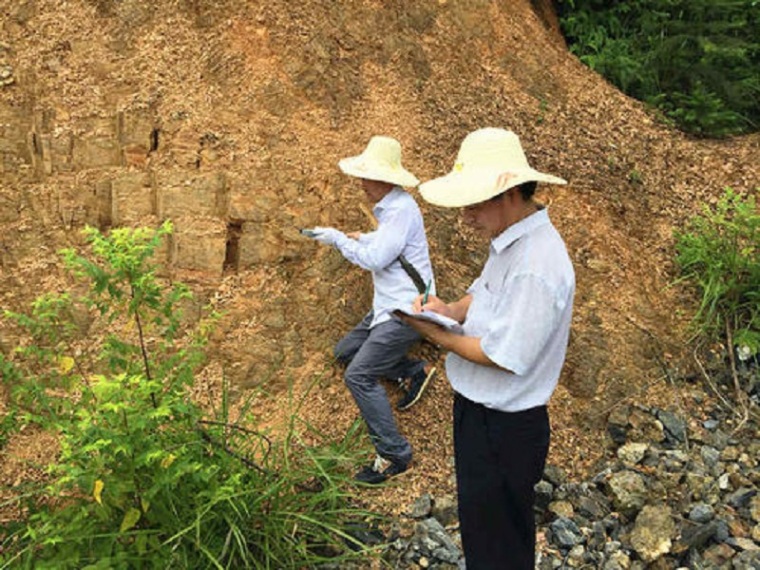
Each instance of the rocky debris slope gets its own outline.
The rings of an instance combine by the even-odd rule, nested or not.
[[[738,423],[734,417],[715,409],[703,421],[690,420],[670,411],[642,406],[625,406],[610,415],[608,427],[611,438],[617,444],[616,459],[591,479],[582,483],[566,483],[559,469],[547,469],[545,478],[537,487],[539,503],[551,516],[544,526],[548,546],[541,555],[540,568],[547,570],[567,566],[580,568],[586,566],[615,570],[646,568],[760,568],[760,429],[751,419],[735,432]]]
[[[607,428],[612,456],[601,471],[583,482],[571,482],[562,468],[550,464],[537,488],[538,549],[537,566],[540,570],[563,568],[596,568],[606,570],[630,570],[683,568],[696,569],[760,569],[760,425],[753,418],[743,422],[734,414],[714,407],[701,418],[689,418],[670,410],[640,405],[624,405],[610,413]],[[384,557],[394,568],[422,568],[453,569],[465,567],[457,527],[455,499],[450,496],[434,497],[425,493],[411,505],[385,538],[365,535],[369,542],[385,543]]]

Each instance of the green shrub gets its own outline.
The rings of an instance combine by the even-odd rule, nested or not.
[[[9,413],[18,423],[32,423],[59,435],[60,455],[50,466],[46,484],[13,499],[28,515],[0,532],[0,568],[303,568],[328,560],[333,562],[363,555],[362,547],[345,530],[370,515],[352,508],[343,471],[351,463],[357,429],[343,441],[308,447],[300,440],[296,416],[284,441],[274,442],[249,427],[229,424],[226,405],[210,420],[188,392],[203,356],[205,323],[184,331],[178,304],[191,295],[184,285],[162,286],[150,261],[154,251],[172,228],[167,223],[157,231],[116,229],[107,236],[92,228],[85,230],[95,256],[90,260],[69,249],[64,254],[67,267],[90,282],[89,292],[81,299],[49,294],[38,298],[29,315],[6,313],[30,338],[10,358],[0,357],[0,368],[9,393]],[[76,330],[70,318],[79,302],[99,313],[98,325],[112,331],[102,344],[74,351]],[[13,423],[3,422],[6,438]]]
[[[760,219],[755,194],[744,197],[727,188],[724,194],[713,208],[704,205],[701,214],[691,220],[686,231],[676,233],[677,262],[685,279],[695,284],[701,297],[695,320],[700,334],[712,340],[727,339],[744,353],[757,354],[760,349]]]

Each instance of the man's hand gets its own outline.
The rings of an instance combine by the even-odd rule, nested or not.
[[[313,227],[314,239],[326,245],[334,245],[341,234],[340,230],[330,227]]]
[[[467,360],[486,366],[498,367],[483,351],[480,337],[466,336],[448,331],[443,327],[431,322],[409,316],[396,311],[395,315],[429,341],[438,345],[445,350],[452,352]],[[509,369],[501,368],[510,373]]]
[[[427,303],[423,304],[424,295],[418,295],[414,300],[412,304],[412,310],[416,313],[423,311],[431,311],[451,318],[455,318],[452,315],[448,305],[439,298],[433,295],[428,295]]]
[[[446,332],[444,328],[434,323],[409,316],[396,311],[395,315],[401,320],[413,328],[424,337],[434,342],[438,342],[436,340],[440,334]]]

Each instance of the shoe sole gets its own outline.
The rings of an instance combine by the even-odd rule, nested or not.
[[[426,389],[428,384],[434,376],[436,372],[436,367],[434,366],[427,375],[415,398],[404,407],[398,407],[399,411],[403,411],[407,410],[417,403]]]

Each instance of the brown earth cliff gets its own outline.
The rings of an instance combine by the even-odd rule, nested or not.
[[[626,97],[567,53],[550,1],[422,0],[284,1],[194,0],[0,0],[0,305],[22,310],[38,292],[70,287],[56,252],[62,246],[81,243],[80,228],[152,225],[171,218],[176,231],[162,253],[167,276],[191,283],[198,297],[191,316],[206,302],[224,314],[209,351],[210,362],[199,378],[199,393],[216,398],[223,377],[242,395],[261,387],[256,404],[262,423],[274,426],[288,393],[300,394],[316,381],[303,412],[317,427],[338,438],[357,415],[331,359],[331,345],[364,314],[371,296],[370,277],[332,251],[300,237],[296,228],[323,224],[356,231],[369,227],[358,185],[337,170],[337,160],[360,152],[372,134],[388,134],[402,141],[405,166],[423,180],[448,172],[463,136],[482,126],[503,126],[518,132],[533,166],[569,179],[569,185],[540,192],[565,239],[577,271],[578,292],[568,362],[553,407],[555,436],[551,459],[573,471],[587,465],[600,453],[601,421],[613,406],[626,399],[660,398],[664,406],[675,400],[668,383],[669,371],[678,369],[690,305],[673,282],[673,232],[704,202],[713,202],[726,185],[746,192],[760,183],[760,138],[753,136],[720,142],[691,140],[656,119],[643,105]],[[415,448],[418,466],[404,484],[378,493],[394,505],[404,504],[410,488],[450,488],[449,386],[441,375],[424,400],[397,420]],[[442,297],[460,296],[484,262],[485,242],[462,228],[456,213],[422,205]],[[19,342],[6,322],[0,322],[0,350],[7,353]],[[420,347],[433,358],[442,357],[433,346]]]

